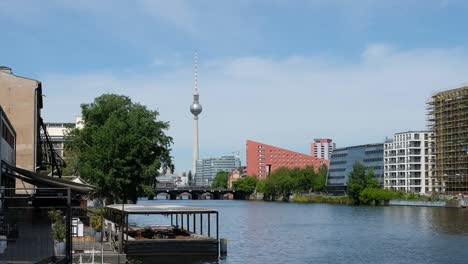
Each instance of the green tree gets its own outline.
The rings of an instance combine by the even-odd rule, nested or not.
[[[147,196],[153,194],[157,176],[160,169],[164,171],[168,169],[173,170],[172,158],[170,154],[173,139],[165,134],[170,123],[157,120],[159,112],[149,110],[141,104],[133,103],[129,97],[115,94],[105,94],[95,99],[92,103],[81,105],[84,128],[71,129],[68,134],[66,148],[77,155],[77,166],[81,176],[86,180],[97,187],[100,195],[107,198],[111,203],[116,197],[124,202],[130,200],[135,202],[139,196]]]
[[[328,173],[328,167],[324,164],[322,164],[319,169],[318,172],[317,174],[316,172],[316,176],[313,180],[313,184],[312,182],[314,192],[315,191],[323,191],[325,188],[327,175]]]
[[[191,186],[193,185],[193,178],[191,170],[189,170],[188,175],[188,185]]]
[[[232,184],[233,190],[247,193],[249,194],[254,192],[256,188],[258,180],[257,179],[255,176],[247,176],[233,182]]]
[[[223,189],[227,189],[227,188],[229,173],[224,171],[219,171],[213,180],[211,187],[214,188]]]
[[[271,187],[273,187],[273,192],[274,196],[278,195],[278,194],[282,196],[283,200],[287,201],[297,185],[296,181],[295,180],[292,176],[291,170],[287,168],[282,167],[277,169],[273,172],[270,175],[267,179],[267,183],[271,181]]]
[[[313,182],[316,175],[315,171],[314,171],[313,167],[309,166],[306,167],[301,169],[302,168],[296,168],[290,169],[290,174],[293,179],[294,183],[294,191],[303,192],[307,192],[311,190],[313,186]]]
[[[262,179],[261,179],[257,181],[256,188],[257,192],[264,193],[265,195],[265,184],[266,180]],[[255,177],[257,176],[252,176]]]
[[[357,162],[353,165],[353,169],[349,175],[348,188],[348,195],[352,200],[354,204],[360,204],[361,202],[360,195],[363,190],[367,188],[375,188],[379,187],[379,182],[374,177],[374,172],[370,169],[366,171],[365,167],[361,163]]]

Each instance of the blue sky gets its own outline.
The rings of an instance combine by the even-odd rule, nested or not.
[[[160,112],[161,119],[171,122],[170,135],[174,137],[173,154],[178,171],[188,170],[191,166],[192,120],[189,109],[193,87],[193,53],[198,50],[200,58],[200,94],[204,111],[200,117],[200,155],[206,157],[231,154],[236,151],[245,152],[245,139],[251,139],[307,153],[309,143],[316,137],[331,137],[339,147],[383,141],[385,137],[399,131],[426,129],[425,102],[433,92],[460,86],[468,80],[468,35],[465,28],[468,23],[468,2],[455,0],[399,1],[344,0],[276,1],[203,1],[109,1],[44,1],[4,0],[0,3],[0,65],[10,66],[16,74],[42,80],[45,97],[44,118],[51,122],[70,122],[80,113],[79,105],[101,94],[110,92],[128,95],[134,100]]]

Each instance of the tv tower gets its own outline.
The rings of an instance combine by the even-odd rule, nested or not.
[[[192,173],[195,177],[196,169],[196,163],[199,158],[199,150],[198,127],[198,116],[202,111],[202,107],[200,103],[199,102],[198,79],[198,58],[197,53],[195,53],[194,66],[194,70],[195,78],[194,87],[193,102],[190,107],[190,111],[194,116],[194,129],[193,162]]]

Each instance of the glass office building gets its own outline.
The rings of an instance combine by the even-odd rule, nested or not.
[[[373,169],[376,177],[383,185],[384,151],[384,146],[383,142],[378,144],[371,144],[347,147],[345,148],[338,148],[333,151],[330,162],[329,171],[327,177],[327,189],[333,192],[345,192],[350,174],[353,169],[353,166],[357,161],[364,165],[368,169]]]
[[[241,163],[239,158],[234,156],[223,156],[219,157],[197,160],[195,177],[194,178],[196,186],[211,186],[213,180],[217,173],[221,171],[231,172],[234,169],[241,167]]]

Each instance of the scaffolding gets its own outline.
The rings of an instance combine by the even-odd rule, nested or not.
[[[457,89],[440,92],[433,95],[428,103],[428,116],[429,126],[434,133],[434,142],[432,148],[434,156],[432,163],[432,176],[437,185],[435,189],[439,192],[450,194],[468,193],[468,85]]]

